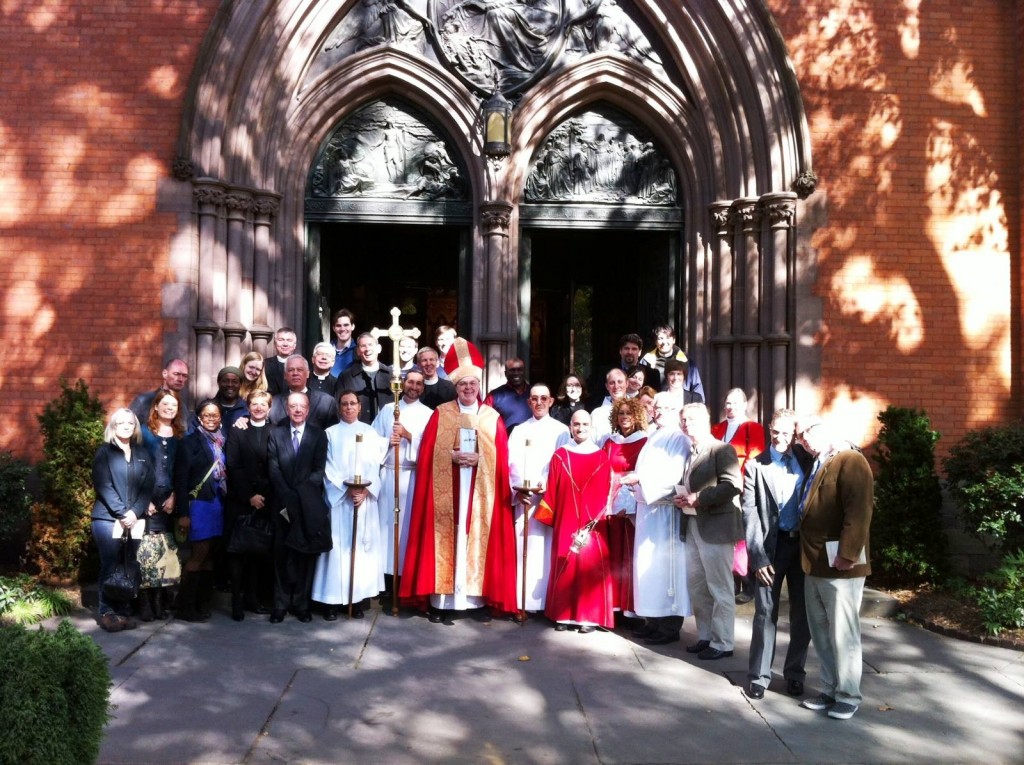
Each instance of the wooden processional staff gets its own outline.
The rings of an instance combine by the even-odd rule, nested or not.
[[[392,341],[393,351],[391,390],[394,397],[394,425],[399,423],[400,408],[399,403],[402,392],[401,364],[399,352],[399,342],[406,337],[416,339],[421,335],[418,328],[407,330],[403,329],[399,322],[401,311],[398,307],[393,307],[390,312],[393,319],[392,325],[385,331],[374,327],[370,334],[377,339],[386,336]],[[393,558],[392,603],[391,614],[396,617],[399,613],[397,596],[399,584],[401,510],[400,491],[401,453],[401,438],[394,444],[394,499]]]

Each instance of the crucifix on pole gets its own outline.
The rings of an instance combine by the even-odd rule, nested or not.
[[[399,400],[402,392],[401,365],[399,350],[399,342],[406,337],[416,339],[420,336],[419,328],[403,329],[400,324],[401,309],[393,307],[390,312],[393,319],[392,325],[385,330],[374,327],[370,333],[376,340],[386,336],[393,342],[393,356],[391,388],[394,398],[394,424],[398,426],[400,413]],[[401,506],[400,493],[401,439],[399,438],[394,445],[394,499],[393,559],[392,603],[391,614],[396,617],[399,611],[398,604],[400,536],[401,526],[400,520]]]

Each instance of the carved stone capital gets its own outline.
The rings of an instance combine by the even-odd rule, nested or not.
[[[742,199],[734,202],[730,208],[729,213],[731,224],[737,227],[741,227],[746,231],[750,231],[760,223],[761,215],[760,209],[758,208],[756,199]]]
[[[818,181],[818,177],[814,171],[810,170],[805,170],[794,181],[791,187],[800,199],[805,199],[811,195],[816,189]]]
[[[244,213],[253,209],[254,205],[254,200],[247,194],[236,192],[229,192],[224,195],[223,203],[228,210]]]
[[[175,158],[172,165],[172,177],[180,181],[187,181],[192,179],[197,175],[195,165],[192,160],[185,157],[180,156]]]
[[[512,205],[506,202],[492,202],[480,206],[480,217],[485,233],[489,235],[495,234],[507,236],[511,220]]]
[[[277,213],[280,207],[280,200],[273,197],[258,197],[253,202],[253,208],[258,215],[271,216]]]
[[[210,205],[217,206],[223,204],[225,195],[224,191],[220,186],[198,185],[193,190],[193,196],[197,203],[201,205]]]
[[[730,223],[730,216],[731,202],[716,202],[709,205],[709,212],[714,226],[718,235],[722,236],[727,234]]]

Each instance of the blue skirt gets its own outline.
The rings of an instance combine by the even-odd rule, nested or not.
[[[222,536],[223,532],[223,506],[219,498],[212,501],[190,500],[190,522],[189,537],[190,541],[195,542]]]

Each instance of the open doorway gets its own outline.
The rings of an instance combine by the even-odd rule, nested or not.
[[[556,387],[571,368],[591,381],[596,373],[618,362],[617,340],[625,333],[635,332],[643,336],[646,350],[653,327],[666,321],[676,324],[676,298],[678,287],[677,234],[667,231],[533,229],[523,233],[522,279],[530,285],[530,331],[521,330],[521,350],[529,353],[529,378]]]
[[[453,325],[466,332],[459,319],[469,315],[468,307],[460,302],[467,299],[469,292],[459,280],[464,273],[469,234],[465,228],[455,226],[334,223],[320,225],[320,272],[323,333],[327,328],[331,313],[343,307],[352,311],[356,317],[357,332],[367,331],[375,326],[383,329],[391,324],[390,309],[396,306],[402,311],[401,324],[407,328],[416,327],[421,331],[419,345],[433,344],[434,329],[441,324]]]

